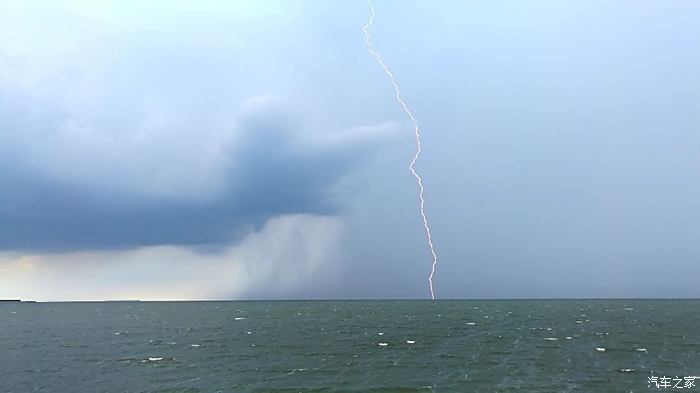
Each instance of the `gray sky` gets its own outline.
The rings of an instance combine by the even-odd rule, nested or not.
[[[395,101],[391,84],[366,49],[361,29],[370,14],[365,1],[169,2],[113,2],[65,1],[35,6],[19,1],[0,1],[0,249],[0,296],[51,300],[127,298],[162,299],[426,297],[430,259],[418,211],[417,187],[407,168],[415,147],[410,123]],[[700,4],[696,1],[549,1],[393,2],[377,0],[373,42],[393,71],[423,131],[424,153],[417,168],[425,180],[428,213],[439,258],[436,288],[438,297],[700,297],[700,75]]]

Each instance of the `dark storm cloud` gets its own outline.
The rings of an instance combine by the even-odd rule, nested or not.
[[[67,251],[87,249],[124,248],[163,244],[200,246],[205,249],[227,244],[261,224],[267,219],[276,215],[304,213],[325,215],[335,213],[339,207],[331,189],[343,175],[371,151],[367,143],[387,134],[390,126],[357,128],[329,134],[311,135],[300,130],[301,125],[278,104],[258,105],[241,116],[236,127],[237,142],[223,146],[226,163],[222,164],[223,186],[214,187],[217,191],[206,197],[182,198],[159,194],[146,195],[126,189],[115,189],[108,185],[127,183],[133,172],[103,172],[103,187],[98,183],[82,184],[57,180],[45,170],[38,170],[27,164],[21,166],[8,159],[0,160],[0,250]],[[195,187],[200,183],[181,177],[182,185],[168,194],[198,194],[187,187]],[[6,144],[4,150],[8,152],[11,132],[0,133]],[[10,118],[0,121],[2,127],[12,126]],[[90,162],[74,161],[71,165],[94,165]],[[166,167],[174,163],[165,161],[161,165]]]

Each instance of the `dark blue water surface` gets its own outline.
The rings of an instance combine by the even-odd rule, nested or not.
[[[649,376],[687,377],[700,375],[700,300],[548,300],[480,301],[447,300],[441,301],[307,301],[234,302],[0,303],[0,392],[476,392],[649,392]],[[698,387],[683,390],[700,392]]]

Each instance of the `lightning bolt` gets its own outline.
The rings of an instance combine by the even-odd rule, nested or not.
[[[425,210],[424,187],[423,180],[416,170],[416,163],[419,158],[422,151],[422,147],[420,129],[416,120],[413,114],[402,97],[399,86],[393,74],[380,55],[374,48],[369,31],[374,22],[375,14],[375,10],[371,0],[367,0],[371,13],[368,22],[363,28],[363,32],[365,37],[365,41],[370,53],[380,65],[390,80],[395,92],[395,98],[410,119],[414,128],[416,144],[416,150],[409,166],[409,170],[416,180],[419,188],[420,212],[430,251],[432,255],[432,260],[431,271],[428,280],[430,293],[432,300],[435,300],[435,294],[433,284],[433,279],[436,271],[437,263],[437,255],[432,239],[431,230]]]

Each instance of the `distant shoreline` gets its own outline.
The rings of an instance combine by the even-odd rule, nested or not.
[[[196,303],[219,302],[330,302],[347,302],[386,301],[411,302],[420,301],[441,303],[442,302],[467,301],[481,302],[516,301],[627,301],[698,301],[700,298],[695,297],[675,298],[667,298],[488,298],[438,299],[434,300],[428,299],[412,299],[408,298],[402,299],[315,299],[241,299],[235,300],[215,299],[193,300],[180,299],[178,300],[140,300],[136,299],[114,300],[52,300],[44,301],[13,299],[0,299],[0,303],[135,303],[139,302],[144,303]]]
[[[31,300],[12,299],[0,299],[0,303],[37,303],[37,301]]]

